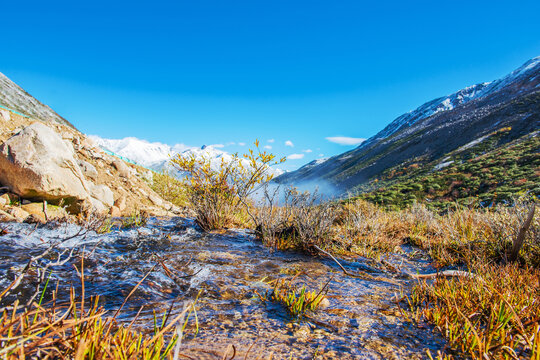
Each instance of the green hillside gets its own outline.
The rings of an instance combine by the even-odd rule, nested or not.
[[[471,143],[456,150],[436,161],[425,164],[414,162],[388,169],[376,179],[355,189],[362,194],[357,197],[391,208],[403,208],[417,201],[434,208],[444,208],[452,203],[488,205],[494,203],[507,202],[519,195],[528,194],[540,197],[540,140],[538,131],[531,133],[509,143],[507,138],[511,128],[502,128],[482,139],[477,143]]]

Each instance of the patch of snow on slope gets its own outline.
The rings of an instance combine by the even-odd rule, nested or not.
[[[512,83],[525,80],[531,80],[529,77],[533,74],[540,65],[540,56],[527,61],[524,65],[502,78],[491,82],[486,82],[470,86],[456,92],[450,95],[433,100],[422,105],[414,110],[402,115],[397,118],[378,134],[376,135],[376,139],[384,139],[389,137],[404,127],[408,127],[422,120],[441,112],[453,110],[457,106],[464,104],[470,101],[484,97],[494,93],[506,86]]]
[[[448,161],[440,163],[435,166],[434,165],[434,170],[436,170],[436,171],[444,168],[450,165],[455,162],[452,160],[450,161]]]
[[[456,153],[458,153],[468,149],[480,143],[489,137],[491,135],[487,135],[476,139],[462,146],[456,150]]]

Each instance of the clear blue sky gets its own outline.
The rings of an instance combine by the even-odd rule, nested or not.
[[[148,140],[199,146],[203,144],[251,142],[257,137],[279,155],[305,154],[304,158],[289,161],[287,168],[294,168],[323,154],[333,155],[353,148],[329,142],[325,137],[340,136],[366,138],[373,135],[396,117],[430,100],[475,83],[492,80],[506,74],[532,57],[540,55],[540,1],[315,1],[204,1],[98,1],[80,3],[76,1],[5,1],[0,5],[1,25],[0,70],[40,100],[50,106],[84,132],[110,138],[133,136]],[[242,151],[242,147],[230,144],[225,151]],[[289,139],[295,147],[284,145]]]

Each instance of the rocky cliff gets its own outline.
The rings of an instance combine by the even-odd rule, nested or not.
[[[21,89],[16,87],[2,75],[0,86],[0,133],[0,220],[26,220],[32,214],[39,219],[46,217],[44,213],[44,202],[55,209],[61,209],[69,214],[78,214],[82,212],[94,212],[116,216],[128,216],[137,211],[144,212],[150,215],[173,215],[181,210],[160,198],[149,186],[152,176],[151,171],[123,161],[106,153],[91,140],[47,107],[32,98]],[[65,215],[51,209],[50,214]],[[9,91],[4,87],[6,83],[10,84]],[[17,110],[7,108],[16,105]]]

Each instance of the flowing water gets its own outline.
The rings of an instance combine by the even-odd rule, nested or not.
[[[246,231],[231,231],[221,234],[199,232],[190,220],[182,219],[157,220],[152,218],[146,226],[128,230],[117,229],[105,235],[82,231],[78,226],[65,224],[53,225],[6,224],[7,234],[0,236],[0,290],[6,288],[27,264],[30,257],[40,254],[52,244],[57,244],[49,255],[37,260],[16,293],[5,299],[5,304],[17,298],[24,300],[34,294],[36,285],[32,278],[49,262],[55,262],[61,253],[64,260],[74,248],[73,257],[63,265],[52,266],[51,283],[58,284],[60,299],[67,300],[69,287],[73,286],[80,293],[80,279],[78,271],[84,253],[84,274],[86,295],[101,295],[101,303],[106,309],[117,310],[126,297],[145,275],[149,274],[129,299],[120,314],[120,320],[129,321],[140,311],[137,323],[141,328],[152,326],[155,311],[159,316],[172,309],[172,317],[197,298],[196,306],[200,333],[193,335],[194,321],[193,316],[182,344],[182,358],[203,359],[222,359],[225,353],[232,358],[234,345],[237,359],[328,359],[395,359],[426,358],[425,349],[435,350],[444,348],[446,342],[432,329],[407,322],[400,313],[395,300],[409,291],[414,282],[377,268],[375,263],[362,258],[342,262],[347,269],[363,276],[353,277],[345,275],[331,259],[310,257],[297,253],[272,251],[265,247]],[[270,290],[269,281],[280,278],[289,278],[298,274],[295,282],[311,290],[318,290],[328,282],[329,307],[294,320],[280,304],[261,301],[258,295]],[[404,248],[404,254],[388,256],[387,261],[407,272],[431,272],[427,261],[413,257],[413,250]]]

